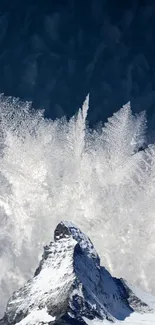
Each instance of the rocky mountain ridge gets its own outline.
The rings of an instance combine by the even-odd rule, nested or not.
[[[94,247],[89,238],[70,222],[60,222],[56,228],[54,234],[54,241],[44,248],[42,259],[33,277],[20,289],[13,293],[12,297],[9,299],[4,317],[0,322],[0,325],[12,325],[17,324],[24,325],[45,324],[68,325],[66,324],[82,325],[87,324],[87,321],[98,320],[104,320],[111,323],[117,320],[123,321],[134,312],[141,313],[153,313],[152,309],[147,303],[136,296],[132,290],[124,280],[112,277],[106,269],[100,265],[100,259]]]

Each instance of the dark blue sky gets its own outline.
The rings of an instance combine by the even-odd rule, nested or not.
[[[88,92],[90,92],[90,102],[89,120],[92,126],[100,120],[104,121],[123,104],[130,100],[134,111],[146,109],[149,117],[149,128],[155,129],[155,26],[155,1],[150,1],[82,0],[41,1],[29,0],[25,1],[17,0],[1,0],[0,5],[0,91],[6,95],[17,96],[22,99],[33,100],[35,108],[46,108],[46,116],[54,118],[64,115],[70,116],[77,111]]]

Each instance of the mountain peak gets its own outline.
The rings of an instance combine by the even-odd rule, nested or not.
[[[16,324],[25,325],[58,324],[56,325],[87,324],[87,321],[95,319],[108,321],[123,320],[135,311],[140,312],[150,312],[151,308],[139,298],[137,298],[133,292],[124,281],[112,277],[108,271],[100,265],[100,259],[90,239],[78,228],[70,222],[64,221],[58,224],[54,233],[54,241],[44,248],[42,258],[33,278],[28,281],[22,288],[14,292],[12,296],[8,302],[4,318],[0,321],[0,325],[12,325]]]
[[[54,232],[54,240],[56,241],[62,238],[71,237],[78,243],[80,247],[83,252],[84,253],[91,258],[96,259],[97,263],[100,264],[100,259],[91,241],[86,234],[85,234],[77,227],[71,222],[65,221],[61,221],[57,226]]]

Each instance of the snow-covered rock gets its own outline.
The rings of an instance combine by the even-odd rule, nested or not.
[[[94,324],[99,321],[112,322],[123,321],[134,312],[141,314],[145,313],[149,314],[153,313],[153,304],[151,306],[143,300],[142,295],[135,295],[133,288],[127,284],[124,280],[112,277],[106,269],[100,265],[100,259],[90,239],[76,227],[72,223],[64,221],[58,224],[55,230],[54,237],[54,241],[44,248],[42,259],[33,277],[20,289],[15,292],[8,302],[4,318],[0,321],[0,325],[10,325],[17,324],[21,325],[62,324]]]

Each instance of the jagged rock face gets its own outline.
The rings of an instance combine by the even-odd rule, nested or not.
[[[116,319],[123,320],[135,310],[139,312],[150,311],[149,307],[134,295],[132,291],[124,281],[113,278],[106,269],[101,266],[99,257],[89,238],[71,223],[65,222],[61,222],[56,228],[54,235],[54,242],[51,242],[49,246],[44,247],[44,252],[40,263],[32,279],[27,282],[24,287],[15,292],[8,302],[4,318],[0,321],[0,325],[12,325],[17,323],[21,325],[46,324],[55,324],[59,325],[64,324],[86,324],[84,319],[106,319],[113,322]]]
[[[52,243],[47,247],[47,245],[44,250],[43,258],[35,274],[34,278],[27,282],[24,287],[19,290],[13,294],[12,298],[9,300],[6,311],[8,323],[10,324],[14,324],[22,319],[29,313],[31,309],[33,310],[38,308],[41,309],[45,307],[47,308],[48,312],[55,316],[60,315],[65,313],[67,308],[67,302],[75,276],[73,270],[73,259],[74,247],[76,243],[72,238],[68,239],[64,238],[58,242]]]
[[[71,236],[72,238],[76,240],[82,250],[83,254],[84,253],[88,256],[93,259],[96,259],[96,262],[99,266],[100,262],[100,259],[90,239],[76,227],[70,222],[64,221],[66,222],[63,222],[59,223],[55,230],[54,235],[54,239],[55,241],[65,237]]]

